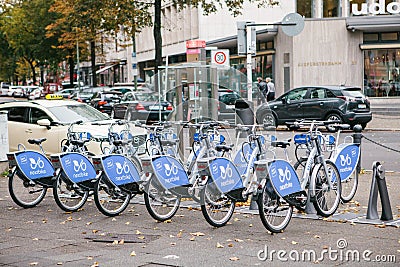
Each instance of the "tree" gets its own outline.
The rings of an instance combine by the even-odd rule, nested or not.
[[[53,1],[31,0],[17,2],[13,5],[2,6],[3,11],[2,15],[4,19],[1,28],[7,43],[14,53],[15,58],[20,61],[20,65],[28,64],[32,73],[32,78],[33,82],[36,82],[36,67],[40,64],[46,61],[51,62],[59,62],[59,57],[54,47],[57,43],[56,38],[47,38],[45,35],[45,27],[51,22],[54,17],[47,11]]]

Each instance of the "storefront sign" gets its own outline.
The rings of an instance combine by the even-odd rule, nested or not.
[[[367,15],[371,14],[376,15],[384,14],[388,13],[393,14],[400,14],[400,3],[398,2],[392,2],[388,4],[385,7],[385,0],[379,0],[379,2],[371,3],[373,4],[362,3],[361,5],[361,9],[358,9],[358,4],[352,4],[351,7],[351,11],[353,15]]]
[[[331,62],[333,61],[328,61],[326,62],[304,62],[298,63],[298,67],[306,67],[323,66],[335,66],[340,65],[343,63],[339,61]]]

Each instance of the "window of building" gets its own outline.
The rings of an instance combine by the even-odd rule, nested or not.
[[[312,14],[313,0],[296,0],[297,12],[298,13],[303,16],[307,18],[311,18],[312,16]]]
[[[394,33],[381,33],[381,40],[384,41],[397,41],[398,39],[398,33],[396,32],[392,32]]]
[[[364,33],[363,36],[363,41],[366,42],[375,42],[373,41],[377,42],[379,40],[379,36],[378,33]]]
[[[323,0],[323,17],[339,17],[340,15],[340,0]]]

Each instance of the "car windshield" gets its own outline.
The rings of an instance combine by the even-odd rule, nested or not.
[[[136,96],[139,101],[158,101],[159,99],[158,95],[152,94],[137,94]]]
[[[48,109],[53,113],[60,123],[69,123],[81,120],[84,122],[93,121],[106,120],[110,118],[107,115],[87,105],[81,104],[83,105],[69,105],[49,107]]]

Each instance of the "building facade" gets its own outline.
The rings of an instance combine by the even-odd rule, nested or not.
[[[231,66],[238,69],[246,68],[246,55],[238,54],[237,31],[237,22],[248,21],[265,25],[256,27],[256,53],[252,57],[252,72],[253,82],[259,76],[273,78],[278,95],[294,87],[306,85],[346,84],[361,87],[367,96],[394,96],[400,94],[400,73],[399,69],[400,57],[400,0],[293,0],[289,1],[281,0],[279,5],[270,7],[260,8],[253,4],[245,3],[241,16],[233,17],[225,8],[208,16],[204,16],[201,8],[195,8],[179,11],[172,3],[164,0],[162,18],[163,53],[164,63],[172,65],[187,62],[186,40],[205,40],[207,47],[229,50]],[[152,28],[146,28],[141,33],[136,35],[136,57],[132,58],[132,47],[123,42],[124,37],[118,37],[110,49],[113,53],[108,53],[103,67],[112,66],[98,73],[120,82],[131,82],[133,78],[132,64],[137,65],[140,78],[150,82],[153,76],[154,44]],[[283,26],[273,25],[281,21],[287,14],[296,12],[305,17],[305,26],[301,33],[292,37],[285,34],[282,29]]]

